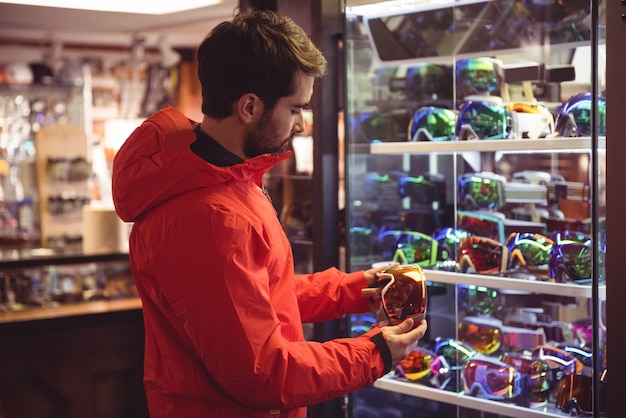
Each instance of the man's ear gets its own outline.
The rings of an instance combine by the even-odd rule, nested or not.
[[[252,93],[248,93],[243,95],[242,95],[236,103],[236,112],[239,117],[245,124],[254,123],[259,119],[263,112],[264,104],[259,97]]]

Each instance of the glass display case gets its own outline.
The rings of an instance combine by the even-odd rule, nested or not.
[[[606,236],[605,150],[606,146],[605,17],[603,2],[494,0],[486,1],[394,1],[377,2],[347,1],[344,45],[346,65],[346,167],[347,267],[353,271],[381,263],[420,264],[428,280],[428,333],[413,353],[372,388],[352,395],[353,417],[378,416],[383,409],[390,416],[492,416],[533,417],[606,414],[606,276],[605,272]],[[351,331],[354,336],[369,329],[376,321],[375,315],[352,315]]]

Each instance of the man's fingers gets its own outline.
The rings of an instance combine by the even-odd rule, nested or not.
[[[408,318],[396,326],[400,329],[401,334],[405,333],[409,331],[413,328],[414,324],[414,322],[413,318]]]

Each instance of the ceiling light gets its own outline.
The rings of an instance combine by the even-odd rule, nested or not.
[[[137,0],[111,0],[104,2],[87,2],[83,0],[54,0],[22,1],[17,1],[5,2],[0,0],[0,3],[18,4],[22,5],[77,9],[94,11],[151,14],[159,15],[180,12],[210,6],[221,4],[223,0],[184,0],[172,2]]]

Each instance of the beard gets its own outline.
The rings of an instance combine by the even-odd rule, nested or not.
[[[276,128],[271,119],[271,112],[265,111],[263,116],[260,120],[257,125],[253,127],[246,138],[244,145],[244,153],[247,158],[252,158],[266,153],[274,154],[281,153],[287,150],[293,138],[293,134],[277,142],[278,135],[276,132]]]

